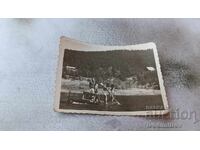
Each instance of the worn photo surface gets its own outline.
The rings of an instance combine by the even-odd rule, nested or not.
[[[141,111],[164,110],[164,106],[158,76],[154,53],[153,49],[137,50],[117,49],[119,50],[85,51],[69,49],[64,49],[64,54],[62,64],[62,74],[60,95],[59,102],[59,109],[66,110],[79,110],[112,111],[122,112],[127,111]]]

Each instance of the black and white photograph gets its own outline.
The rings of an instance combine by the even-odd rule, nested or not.
[[[156,63],[158,59],[154,49],[149,47],[140,49],[135,49],[124,47],[120,47],[117,49],[99,49],[95,50],[95,46],[93,50],[63,49],[62,61],[60,70],[61,78],[59,102],[58,108],[61,110],[67,111],[72,110],[81,113],[85,111],[97,114],[107,112],[104,114],[128,114],[140,114],[146,112],[146,115],[155,115],[151,113],[152,111],[162,113],[166,108],[161,90],[161,86],[164,87],[159,81],[159,76],[158,72],[160,72],[159,68]]]

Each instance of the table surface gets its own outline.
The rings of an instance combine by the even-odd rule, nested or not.
[[[200,19],[0,19],[0,130],[200,130]],[[164,117],[144,117],[122,116],[81,115],[77,114],[66,114],[58,113],[53,111],[53,99],[55,83],[56,67],[58,52],[59,38],[63,35],[75,39],[93,44],[110,45],[129,45],[150,42],[155,42],[157,46],[159,56],[169,103],[171,114]]]

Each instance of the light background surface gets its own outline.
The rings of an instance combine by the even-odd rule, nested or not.
[[[200,121],[194,121],[200,119],[200,36],[200,19],[1,19],[0,22],[0,130],[200,130]],[[94,44],[109,45],[127,45],[151,42],[155,42],[157,46],[159,56],[169,103],[172,112],[177,112],[178,117],[167,117],[163,119],[157,118],[118,116],[83,115],[73,114],[64,114],[53,112],[53,101],[58,50],[59,39],[62,35],[82,41]],[[147,126],[152,124],[153,128]]]

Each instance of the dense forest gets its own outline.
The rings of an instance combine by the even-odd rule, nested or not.
[[[89,78],[94,77],[97,81],[102,82],[104,82],[109,79],[113,78],[117,80],[119,81],[117,82],[123,81],[127,81],[128,78],[132,77],[137,84],[144,85],[148,84],[149,85],[155,85],[155,83],[158,88],[158,82],[156,70],[153,72],[148,71],[146,67],[152,67],[156,68],[155,63],[154,57],[153,50],[149,49],[150,50],[131,50],[124,50],[102,51],[86,51],[88,52],[81,51],[69,50],[65,50],[64,56],[63,67],[63,72],[62,76],[64,79],[67,74],[66,67],[64,66],[72,66],[77,68],[79,77],[80,76]]]

